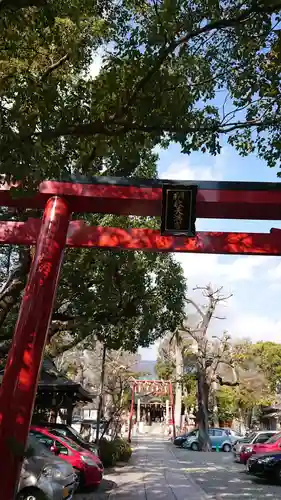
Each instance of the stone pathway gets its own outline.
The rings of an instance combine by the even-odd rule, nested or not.
[[[150,436],[142,436],[138,438],[135,451],[131,460],[130,464],[105,477],[105,481],[112,481],[111,490],[103,492],[90,493],[77,496],[76,500],[183,500],[206,500],[210,498],[204,492],[184,471],[171,450],[171,446],[167,443],[167,439],[152,435]]]

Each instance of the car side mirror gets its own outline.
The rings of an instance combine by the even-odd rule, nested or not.
[[[58,448],[54,445],[53,444],[50,448],[50,451],[56,455],[59,455],[60,452]]]

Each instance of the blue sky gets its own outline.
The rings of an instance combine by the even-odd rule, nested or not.
[[[203,286],[210,283],[216,286],[223,286],[226,294],[234,294],[225,304],[220,307],[219,315],[226,316],[225,320],[214,320],[210,326],[211,334],[220,335],[226,329],[233,338],[249,338],[253,341],[262,340],[269,340],[281,342],[281,315],[280,311],[281,273],[281,257],[245,256],[228,256],[185,254],[176,254],[176,257],[182,265],[188,282],[190,296],[200,304],[204,304],[199,292],[194,292],[193,288],[198,285]],[[187,180],[215,180],[280,182],[277,176],[277,169],[269,169],[265,163],[259,160],[253,154],[245,158],[239,156],[231,146],[225,145],[220,155],[216,157],[200,153],[194,153],[189,156],[181,154],[180,149],[177,145],[173,144],[167,150],[159,151],[159,160],[158,169],[160,177],[168,179]],[[263,232],[269,231],[273,227],[281,227],[281,223],[266,221],[243,221],[199,220],[196,225],[198,230],[209,230]],[[101,67],[102,50],[96,53],[92,64],[90,73],[93,78],[97,75]],[[143,359],[157,359],[157,344],[147,349],[140,350]],[[214,104],[220,108],[225,101],[225,93],[219,92],[214,100]],[[229,99],[224,112],[230,112],[232,104]]]
[[[272,340],[281,343],[281,315],[280,310],[281,274],[281,258],[275,257],[198,255],[193,254],[177,254],[176,257],[181,263],[188,281],[189,293],[199,303],[204,303],[199,293],[192,290],[196,285],[203,286],[211,282],[214,286],[223,286],[226,294],[232,293],[233,297],[219,308],[226,320],[214,320],[211,326],[212,334],[221,334],[225,329],[235,338],[250,338],[254,341],[261,340]],[[181,154],[180,149],[177,145],[171,145],[168,150],[160,151],[160,156],[158,169],[160,177],[181,180],[218,180],[241,181],[278,181],[277,174],[277,169],[269,169],[265,163],[259,160],[253,154],[246,158],[240,157],[232,147],[227,145],[222,149],[222,153],[216,157],[200,153],[195,153],[189,156]],[[211,230],[234,231],[243,230],[264,232],[273,227],[281,227],[281,223],[266,221],[243,221],[199,220],[196,225],[198,230]],[[142,359],[156,359],[157,345],[147,349],[141,349]]]

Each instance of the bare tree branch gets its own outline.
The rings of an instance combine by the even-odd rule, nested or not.
[[[197,303],[193,300],[189,298],[187,298],[186,301],[187,303],[192,305],[194,307],[201,317],[202,318],[204,318],[204,313]]]
[[[41,78],[42,81],[44,81],[50,74],[61,66],[68,60],[69,60],[69,54],[67,53],[57,61],[47,68],[43,74]]]

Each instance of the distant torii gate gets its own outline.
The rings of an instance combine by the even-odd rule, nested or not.
[[[131,406],[129,420],[128,441],[131,442],[133,419],[135,396],[137,394],[148,394],[152,396],[168,396],[170,404],[171,410],[171,416],[173,432],[173,437],[176,437],[175,421],[174,406],[174,400],[172,384],[170,380],[167,381],[163,380],[135,380],[131,386]]]
[[[187,252],[256,255],[281,255],[281,231],[273,228],[270,233],[208,232],[199,232],[195,237],[173,236],[187,232],[177,230],[170,236],[161,236],[160,231],[148,229],[128,229],[87,226],[83,221],[70,220],[72,213],[88,212],[143,216],[160,216],[162,211],[162,193],[165,199],[165,186],[170,185],[170,191],[182,193],[185,186],[189,190],[196,189],[195,214],[198,218],[281,220],[281,183],[183,182],[106,178],[101,177],[77,182],[46,181],[41,183],[34,197],[15,199],[10,185],[0,185],[0,206],[10,207],[44,209],[42,222],[33,218],[23,222],[0,222],[0,244],[36,245],[36,250],[25,290],[0,392],[0,488],[2,500],[13,500],[31,419],[41,363],[51,317],[63,253],[65,246],[169,252]]]

